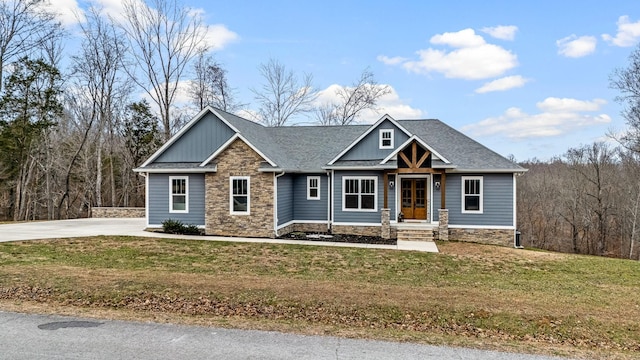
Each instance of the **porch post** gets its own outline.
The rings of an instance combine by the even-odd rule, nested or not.
[[[383,180],[384,186],[383,195],[384,199],[383,201],[384,203],[383,208],[386,209],[388,208],[388,174],[386,170],[385,169],[383,176]]]
[[[448,213],[448,209],[439,209],[439,214],[438,235],[438,239],[441,241],[447,241],[449,240],[448,235],[449,235],[448,228],[448,217],[449,217]]]
[[[442,209],[446,209],[446,199],[445,201],[446,195],[446,175],[445,170],[442,170],[441,175],[441,200],[441,204],[440,208]]]
[[[389,239],[390,237],[390,209],[386,208],[385,208],[381,210],[381,238],[385,239]]]

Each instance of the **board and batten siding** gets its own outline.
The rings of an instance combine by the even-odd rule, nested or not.
[[[326,173],[320,173],[316,174],[303,174],[295,176],[293,182],[293,201],[294,219],[298,221],[328,221],[327,217],[328,207],[328,179]],[[308,176],[317,176],[320,180],[320,200],[307,200],[307,180]]]
[[[286,174],[277,178],[277,226],[282,225],[294,220],[293,191],[293,175],[289,174]]]
[[[372,131],[345,154],[339,160],[371,160],[384,159],[399,146],[410,138],[401,130],[396,127],[393,123],[388,120],[385,120]],[[379,129],[394,129],[394,149],[379,149]]]
[[[333,206],[334,218],[334,222],[341,223],[362,223],[381,224],[381,210],[384,204],[384,181],[382,172],[376,171],[335,171],[334,176],[334,201]],[[377,177],[377,206],[375,212],[369,211],[342,211],[343,193],[343,176],[363,177],[361,176],[373,176]],[[388,189],[388,204],[392,214],[396,214],[396,207],[394,203],[396,186],[392,189]]]
[[[149,226],[161,226],[163,221],[169,219],[178,220],[186,224],[199,225],[204,225],[205,221],[205,195],[204,174],[155,174],[151,173],[147,175],[148,177],[148,194],[149,217],[148,222]],[[170,182],[169,176],[188,176],[188,213],[169,213]]]
[[[513,205],[514,201],[513,196],[513,174],[509,173],[507,174],[447,174],[446,181],[446,206],[449,211],[449,225],[487,226],[514,226],[513,219],[514,210]],[[468,213],[462,213],[462,176],[482,176],[483,180],[483,212],[480,214]],[[434,207],[434,221],[438,220],[438,210],[440,207],[440,191],[434,189],[433,193]],[[439,177],[436,177],[435,181],[440,181]]]
[[[201,162],[205,160],[216,150],[233,136],[235,132],[215,115],[211,113],[207,113],[204,117],[198,121],[189,129],[174,143],[153,162],[159,163],[166,162]]]

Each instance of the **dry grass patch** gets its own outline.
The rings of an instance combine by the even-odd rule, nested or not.
[[[97,237],[0,244],[0,306],[6,310],[68,312],[120,318],[250,328],[469,346],[507,350],[579,355],[591,358],[625,358],[640,350],[640,301],[636,295],[640,289],[639,263],[629,261],[538,252],[462,243],[440,243],[441,254],[362,249],[155,239],[122,237]]]

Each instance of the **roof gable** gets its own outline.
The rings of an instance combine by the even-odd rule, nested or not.
[[[202,162],[207,156],[211,154],[211,149],[219,147],[235,134],[239,131],[221,116],[213,109],[209,107],[203,110],[190,121],[173,136],[159,149],[140,166],[143,167],[155,162]]]
[[[399,145],[396,149],[384,159],[379,164],[386,164],[390,160],[396,157],[398,153],[404,149],[408,146],[415,140],[422,148],[431,152],[436,158],[436,159],[440,160],[446,164],[450,164],[452,163],[443,156],[436,150],[423,141],[422,139],[415,135],[410,136],[403,144]]]
[[[210,162],[216,158],[225,150],[236,140],[240,140],[246,144],[261,157],[273,167],[277,167],[276,163],[267,157],[262,151],[252,144],[244,137],[240,134],[236,133],[227,141],[219,147],[208,157],[198,166],[200,167],[204,167],[210,164]]]
[[[394,149],[375,151],[378,147],[378,134],[375,130],[380,128],[391,129],[396,129],[400,131],[394,136],[400,136],[403,140],[411,136],[411,133],[402,126],[390,116],[385,114],[377,122],[372,125],[363,133],[329,162],[328,165],[332,165],[337,161],[342,159],[346,155],[352,150],[358,152],[366,158],[362,159],[348,159],[351,160],[369,160],[365,154],[371,150],[371,154],[378,153],[386,155]],[[372,151],[371,149],[374,145],[375,142],[375,146]],[[360,143],[364,144],[359,148]]]

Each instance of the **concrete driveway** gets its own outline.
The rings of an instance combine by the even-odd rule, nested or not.
[[[88,236],[111,235],[124,235],[149,236],[150,233],[144,231],[146,223],[144,218],[129,218],[119,219],[97,218],[88,218],[84,219],[77,219],[53,221],[24,222],[16,223],[0,224],[0,241],[11,241],[30,240],[50,238],[84,237]]]
[[[289,244],[323,246],[370,248],[430,252],[438,252],[435,242],[406,241],[398,241],[396,245],[361,244],[315,241],[277,239],[209,236],[176,235],[144,231],[146,224],[146,219],[142,218],[86,218],[81,219],[12,223],[0,224],[0,242],[78,237],[109,235],[134,236],[161,238],[175,238],[198,240],[239,242]]]

